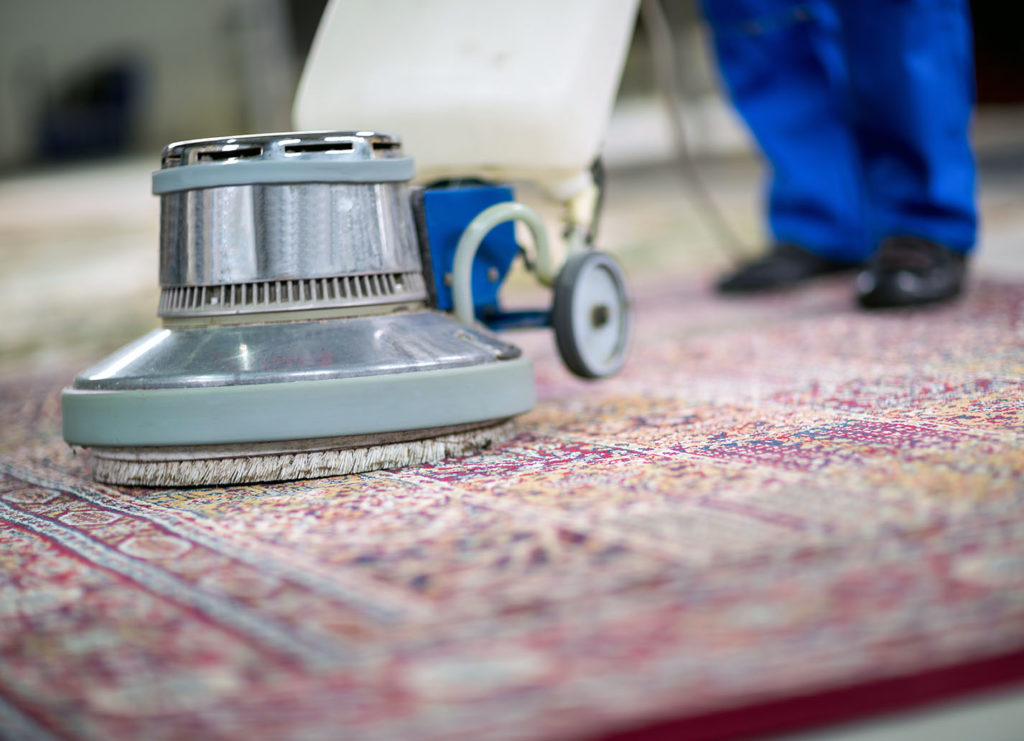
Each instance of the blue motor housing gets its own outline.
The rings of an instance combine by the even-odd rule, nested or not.
[[[507,186],[485,185],[427,188],[414,201],[424,264],[436,308],[446,312],[453,309],[452,291],[449,284],[457,245],[464,230],[479,213],[493,205],[514,200],[513,188]],[[472,267],[472,289],[475,314],[483,321],[498,313],[498,292],[519,250],[515,237],[514,225],[510,222],[496,226],[482,241]]]

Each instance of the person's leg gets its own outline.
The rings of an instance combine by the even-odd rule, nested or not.
[[[703,0],[705,15],[712,29],[721,76],[738,112],[744,118],[769,164],[768,220],[774,241],[803,248],[833,265],[859,263],[869,256],[872,247],[866,237],[861,175],[856,143],[846,122],[847,78],[836,13],[827,1],[795,2],[791,0]]]
[[[864,305],[908,304],[947,298],[958,293],[963,275],[963,257],[973,249],[976,235],[975,166],[969,143],[969,127],[974,91],[970,17],[966,0],[860,0],[837,4],[850,77],[851,116],[863,165],[866,186],[872,201],[871,228],[875,242],[881,242],[879,253],[857,287]]]

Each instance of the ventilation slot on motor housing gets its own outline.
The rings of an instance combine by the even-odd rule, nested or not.
[[[315,309],[419,301],[426,300],[426,288],[421,272],[396,272],[392,273],[373,273],[320,278],[283,280],[217,285],[165,287],[162,291],[158,313],[163,317],[203,316],[305,309]]]
[[[310,143],[287,145],[283,148],[286,154],[319,153],[334,153],[347,152],[353,150],[353,144],[350,142],[318,142]]]
[[[246,159],[258,157],[263,153],[262,147],[256,146],[251,147],[242,147],[232,150],[224,150],[201,152],[197,155],[198,162],[220,162],[238,159]]]

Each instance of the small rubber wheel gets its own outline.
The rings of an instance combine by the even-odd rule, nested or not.
[[[569,370],[580,377],[590,379],[605,378],[617,372],[625,362],[632,330],[630,299],[621,267],[613,257],[605,253],[588,250],[569,256],[555,280],[552,322],[557,346],[562,358]]]

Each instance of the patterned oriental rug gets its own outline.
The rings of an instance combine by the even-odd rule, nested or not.
[[[838,279],[796,294],[723,302],[699,286],[639,285],[638,333],[631,362],[621,377],[594,385],[575,381],[559,366],[548,333],[515,337],[536,360],[541,401],[507,445],[443,464],[335,478],[223,489],[160,490],[98,486],[59,438],[59,389],[77,369],[0,384],[0,736],[45,739],[359,739],[742,738],[907,706],[1024,678],[1024,285],[976,282],[964,302],[935,311],[864,314],[852,309],[848,281]]]

